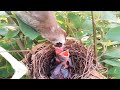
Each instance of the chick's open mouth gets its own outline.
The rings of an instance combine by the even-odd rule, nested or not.
[[[27,67],[28,67],[29,71],[30,78],[36,79],[77,79],[98,78],[96,79],[102,78],[106,78],[103,75],[99,74],[98,69],[97,69],[94,57],[94,53],[93,48],[92,46],[87,47],[85,46],[79,41],[73,38],[69,38],[67,39],[62,52],[69,50],[69,59],[68,57],[67,60],[65,64],[65,65],[69,65],[67,66],[69,67],[65,68],[61,65],[65,60],[58,62],[56,60],[57,54],[56,56],[56,51],[52,44],[46,41],[39,44],[32,48],[32,49],[26,56],[23,60],[22,60]],[[72,60],[70,62],[68,59]],[[93,73],[98,73],[94,75]],[[71,67],[70,65],[71,62]],[[72,66],[73,64],[73,68]],[[57,71],[57,75],[56,73]],[[64,57],[64,54],[63,55]],[[52,75],[52,78],[51,77]]]

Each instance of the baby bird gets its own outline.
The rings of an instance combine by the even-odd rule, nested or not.
[[[58,59],[62,62],[61,63],[66,67],[64,68],[73,67],[71,60],[69,57],[69,50],[67,48],[67,50],[60,53],[58,58],[60,58]]]
[[[71,60],[69,57],[69,50],[68,49],[65,51],[63,50],[64,46],[59,47],[53,46],[55,48],[56,56],[56,61],[58,64],[55,69],[51,71],[51,74],[50,78],[53,79],[68,79],[69,78],[71,74],[70,74],[68,66],[69,67],[73,67]]]
[[[56,47],[53,45],[54,49],[55,47],[56,56],[56,61],[57,63],[61,63],[62,61],[62,63],[65,67],[66,69],[68,66],[68,65],[72,67],[73,67],[71,60],[69,57],[70,55],[69,54],[69,50],[64,51],[64,49],[63,51],[64,45],[61,47]]]
[[[53,71],[50,77],[50,79],[65,79],[69,78],[70,74],[68,70],[69,69],[64,68],[63,64],[59,64]]]

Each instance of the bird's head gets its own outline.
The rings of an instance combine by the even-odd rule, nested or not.
[[[57,27],[53,27],[49,30],[45,30],[48,32],[44,32],[43,31],[42,36],[52,43],[54,45],[57,47],[62,47],[65,43],[66,39],[66,35],[67,36],[65,31],[60,27],[59,26]]]
[[[28,25],[30,26],[40,33],[43,37],[44,38],[51,42],[53,44],[57,46],[60,46],[64,45],[66,38],[66,33],[59,25],[55,16],[54,12],[52,11],[17,11],[16,13],[19,18],[20,16],[20,19]]]

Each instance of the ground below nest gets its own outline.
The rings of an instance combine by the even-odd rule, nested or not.
[[[70,57],[71,60],[74,65],[74,68],[69,68],[69,73],[70,71],[71,75],[69,79],[104,79],[105,77],[97,71],[98,69],[98,65],[97,67],[95,62],[96,62],[94,58],[94,53],[93,48],[92,46],[86,47],[79,41],[74,38],[72,38],[68,37],[66,41],[64,50],[65,50],[69,49]],[[52,44],[47,41],[43,42],[42,42],[34,47],[32,49],[26,56],[22,61],[23,61],[26,66],[27,66],[29,70],[29,74],[32,79],[50,79],[50,75],[51,70],[53,70],[56,66],[55,60],[55,56],[56,56],[54,48],[53,49]]]

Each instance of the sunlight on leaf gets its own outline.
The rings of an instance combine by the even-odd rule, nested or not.
[[[107,32],[105,38],[106,36],[106,40],[107,39],[118,41],[120,42],[120,26],[116,27],[111,29]]]
[[[120,58],[120,47],[112,47],[112,48],[107,50],[104,55],[107,56],[109,56],[115,58]]]
[[[4,28],[1,28],[0,26],[0,35],[6,36],[5,35],[7,34],[8,30]]]
[[[16,36],[19,32],[19,30],[15,31],[13,31],[9,30],[5,36],[5,38],[12,38]]]
[[[113,68],[109,69],[108,74],[112,76],[112,77],[116,79],[120,79],[120,67],[111,67]]]
[[[116,66],[120,67],[120,61],[119,61],[116,59],[106,59],[100,62],[103,62],[112,66]]]
[[[101,18],[107,20],[111,20],[116,21],[117,20],[116,13],[117,12],[109,11],[102,11],[102,13]]]
[[[67,16],[71,21],[74,25],[76,29],[77,28],[78,29],[79,28],[81,23],[80,18],[79,16],[74,14],[75,13],[68,13],[68,16]]]

